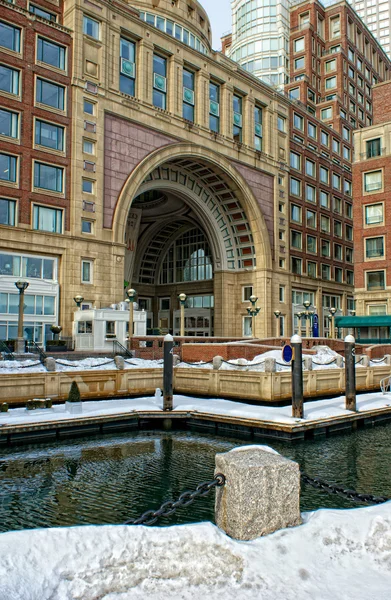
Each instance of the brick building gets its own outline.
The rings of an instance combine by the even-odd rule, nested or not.
[[[389,220],[391,211],[391,82],[385,82],[373,88],[374,119],[372,126],[354,132],[355,156],[353,167],[353,190],[355,201],[354,207],[355,241],[354,255],[355,259],[355,286],[356,308],[358,316],[373,315],[391,315],[391,241]],[[388,338],[388,331],[371,331],[369,337]]]
[[[23,0],[17,0],[14,4],[2,1],[0,7],[0,219],[1,237],[0,260],[0,339],[13,339],[16,333],[18,294],[14,284],[17,279],[28,278],[29,284],[26,300],[25,336],[41,339],[58,319],[59,299],[57,233],[70,233],[71,147],[72,140],[71,129],[72,108],[71,85],[72,63],[72,38],[70,30],[63,26],[63,2],[38,1],[30,4]]]
[[[290,249],[293,313],[303,311],[302,302],[305,298],[315,305],[321,320],[321,333],[328,333],[329,307],[336,307],[339,315],[353,309],[353,205],[352,184],[353,130],[373,124],[372,86],[390,76],[390,63],[387,56],[348,3],[339,2],[326,7],[314,0],[293,5],[291,11],[290,56],[290,83],[285,90],[291,100],[290,147],[290,237],[286,242]],[[300,324],[295,316],[296,329]]]

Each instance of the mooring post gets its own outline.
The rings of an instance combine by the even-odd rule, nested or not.
[[[225,485],[216,489],[215,512],[215,523],[231,537],[235,539],[248,541],[277,530],[301,524],[300,505],[300,470],[298,464],[280,455],[270,448],[263,446],[247,446],[237,448],[226,453],[216,455],[215,473],[222,473],[226,479]]]
[[[355,338],[351,335],[345,336],[345,378],[346,394],[345,407],[347,410],[356,411],[356,386],[355,363],[356,358],[355,355]]]
[[[173,357],[174,339],[171,334],[167,334],[164,339],[164,345],[163,343],[164,351],[163,384],[163,411],[173,411]]]
[[[303,399],[303,375],[302,352],[302,338],[298,335],[294,335],[291,339],[291,344],[293,352],[292,363],[292,416],[296,418],[304,418]]]

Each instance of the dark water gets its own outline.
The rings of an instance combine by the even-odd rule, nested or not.
[[[227,451],[236,446],[247,445],[249,441],[188,432],[142,432],[137,432],[60,442],[53,445],[44,444],[2,449],[0,456],[0,531],[29,528],[94,524],[119,523],[138,516],[149,508],[157,508],[164,500],[176,498],[186,489],[193,489],[202,481],[213,479],[215,453]],[[290,445],[269,440],[265,442],[285,456],[296,460],[307,473],[367,493],[391,496],[391,424],[319,440],[309,441]],[[162,525],[213,520],[214,491],[210,496],[196,500],[194,504],[161,522]],[[308,487],[302,489],[301,506],[304,511],[327,507],[349,508],[358,505],[334,496],[330,496]]]

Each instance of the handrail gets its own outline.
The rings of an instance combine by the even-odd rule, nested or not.
[[[124,355],[128,357],[133,358],[133,354],[124,346],[117,340],[113,340],[113,353],[116,353],[116,349],[117,347],[120,351],[119,350],[119,355]]]
[[[391,391],[391,375],[387,377],[382,379],[380,382],[380,387],[383,394],[384,394]]]
[[[47,356],[40,346],[33,340],[29,340],[28,343],[28,350],[33,352],[39,354],[39,359],[42,364],[45,364],[45,359],[46,361]]]
[[[15,359],[14,355],[10,349],[4,342],[0,340],[0,352],[6,354],[10,359],[11,360],[15,360]]]

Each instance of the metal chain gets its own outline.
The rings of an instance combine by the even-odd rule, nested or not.
[[[368,494],[363,494],[350,489],[345,489],[339,486],[325,482],[319,478],[312,478],[305,473],[301,471],[301,478],[303,483],[331,494],[335,494],[344,498],[370,504],[381,504],[387,502],[389,498],[380,496],[376,496]]]
[[[196,498],[206,496],[213,488],[224,486],[226,480],[224,474],[218,473],[213,481],[200,483],[194,491],[186,491],[182,493],[176,501],[169,500],[163,503],[159,509],[146,511],[138,518],[126,521],[124,524],[139,525],[144,525],[149,526],[155,524],[160,518],[167,517],[175,513],[178,508],[186,507],[193,503]]]

